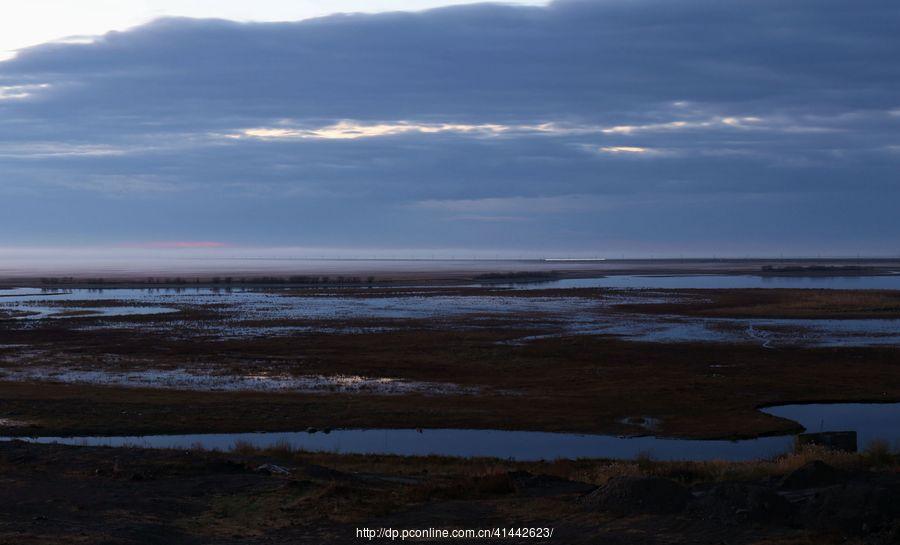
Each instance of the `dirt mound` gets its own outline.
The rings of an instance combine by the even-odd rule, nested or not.
[[[761,523],[780,524],[787,522],[791,516],[791,504],[774,490],[765,486],[735,482],[725,482],[713,486],[701,494],[697,501],[693,502],[690,508],[691,515],[708,520],[714,520],[722,523],[733,524],[749,521]]]
[[[348,473],[330,468],[314,464],[308,464],[299,469],[300,474],[310,479],[328,481],[351,481],[356,480],[354,476]]]
[[[853,482],[845,484],[829,487],[819,491],[806,502],[800,514],[800,519],[803,525],[814,530],[839,531],[851,534],[865,534],[890,528],[900,517],[900,489],[896,486],[889,486],[864,482]]]
[[[622,515],[646,513],[662,514],[679,512],[684,509],[692,497],[688,489],[672,480],[656,477],[643,477],[621,476],[612,479],[601,487],[587,495],[583,499],[584,504],[593,510],[607,511]]]
[[[514,489],[518,493],[528,496],[543,496],[563,494],[585,494],[597,488],[593,485],[570,480],[554,476],[541,474],[536,475],[525,471],[512,471],[507,474]]]
[[[843,480],[846,476],[843,472],[821,461],[817,460],[806,464],[784,477],[781,482],[781,488],[791,490],[814,488],[834,485]]]

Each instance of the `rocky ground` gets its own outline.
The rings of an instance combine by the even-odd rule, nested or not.
[[[884,544],[900,542],[900,477],[896,458],[885,451],[856,455],[809,451],[774,461],[742,464],[582,461],[546,463],[514,463],[488,459],[468,460],[303,454],[284,449],[260,452],[245,448],[230,453],[55,446],[0,442],[0,544],[211,544],[358,543],[356,528],[553,528],[553,538],[489,540],[480,542],[524,543],[701,544]]]

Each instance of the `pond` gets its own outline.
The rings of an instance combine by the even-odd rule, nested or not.
[[[777,406],[763,409],[765,413],[795,421],[804,427],[809,433],[832,431],[856,431],[860,448],[864,448],[874,440],[883,440],[893,447],[900,447],[900,403],[831,403],[829,404],[798,404]]]

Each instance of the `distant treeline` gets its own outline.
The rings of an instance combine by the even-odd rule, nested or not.
[[[789,266],[780,266],[766,265],[761,268],[761,271],[766,274],[782,274],[786,275],[797,274],[862,274],[874,272],[876,269],[872,267],[855,265],[837,266],[823,265]]]
[[[480,281],[502,282],[506,281],[511,282],[548,281],[558,279],[562,276],[556,271],[520,271],[518,272],[505,272],[487,273],[476,276],[474,279]]]
[[[75,284],[88,285],[119,284],[174,285],[209,284],[217,285],[246,284],[258,285],[263,284],[325,285],[359,284],[372,284],[376,282],[375,276],[360,277],[356,276],[312,276],[305,275],[281,277],[270,276],[248,277],[222,277],[218,276],[206,278],[198,277],[191,278],[179,277],[148,277],[144,279],[130,279],[126,280],[118,279],[92,278],[57,277],[46,277],[39,279],[43,285],[71,285]]]

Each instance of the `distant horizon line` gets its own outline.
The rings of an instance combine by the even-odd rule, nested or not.
[[[591,263],[634,261],[753,261],[880,260],[900,260],[900,253],[874,252],[826,252],[804,253],[770,252],[726,252],[652,251],[640,252],[572,250],[565,251],[444,248],[407,248],[403,249],[377,248],[368,249],[289,246],[245,246],[192,243],[174,246],[155,245],[151,246],[0,246],[0,262],[29,260],[80,261],[140,260],[253,261],[374,261],[456,262],[463,261],[519,261],[557,263]]]
[[[223,256],[208,257],[198,256],[145,256],[144,259],[163,259],[177,261],[346,261],[350,262],[369,261],[380,261],[395,262],[400,261],[423,262],[457,262],[476,261],[493,262],[502,261],[519,262],[570,263],[592,263],[646,261],[783,261],[900,261],[900,255],[832,255],[810,256],[799,255],[793,256],[777,256],[761,255],[751,256],[711,255],[709,256],[655,256],[596,258],[515,257],[341,257],[310,256],[306,257],[248,256],[231,257]]]

